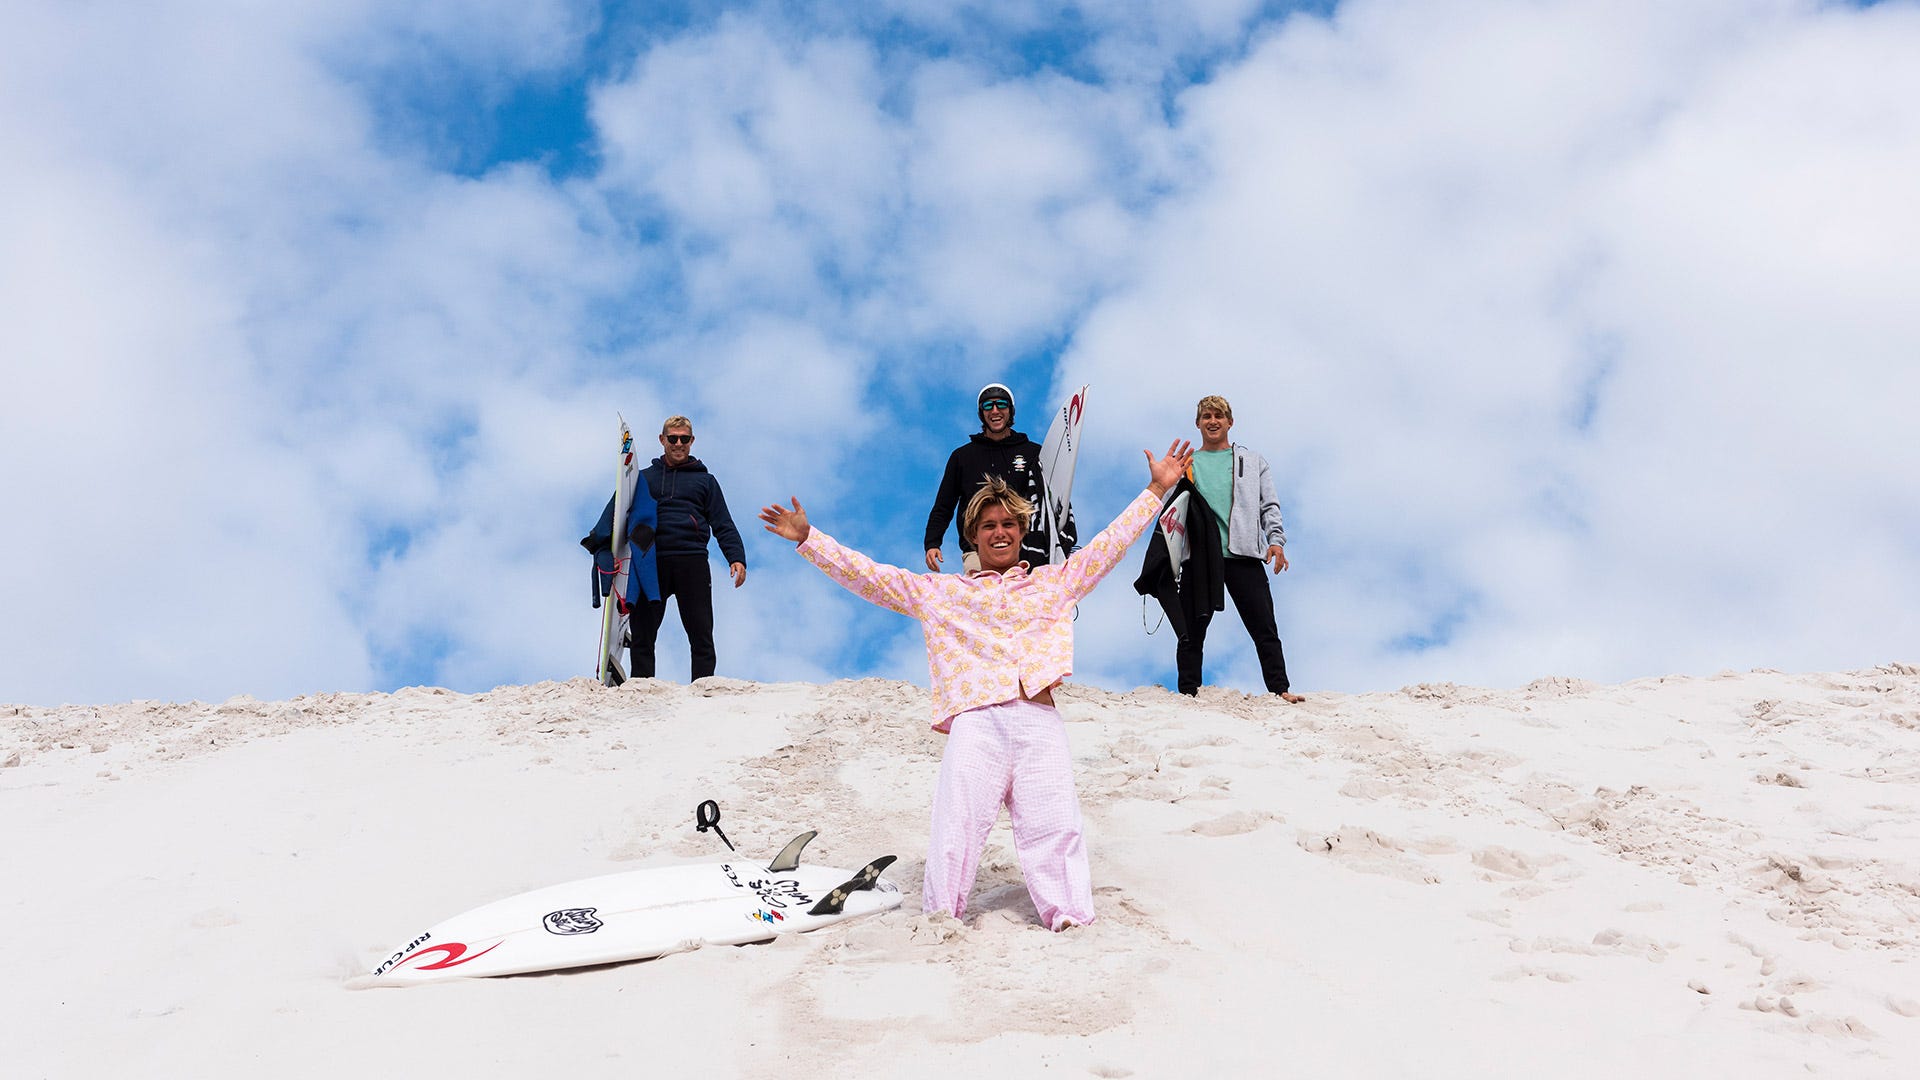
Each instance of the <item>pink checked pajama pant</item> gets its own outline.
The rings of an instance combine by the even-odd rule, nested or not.
[[[1084,925],[1094,920],[1088,860],[1082,837],[1082,820],[1072,778],[1072,761],[1063,721],[1055,708],[1018,699],[969,710],[953,718],[935,792],[923,896],[925,911],[963,916],[986,840],[1002,806],[1007,807],[1021,870],[1041,921],[1056,931],[1070,923]]]

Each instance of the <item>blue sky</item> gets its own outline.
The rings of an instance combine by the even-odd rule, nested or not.
[[[95,5],[25,0],[0,47],[0,340],[0,503],[0,702],[57,703],[445,685],[465,690],[579,675],[592,663],[582,535],[606,497],[617,410],[646,438],[666,413],[690,413],[749,543],[750,581],[717,597],[722,674],[761,679],[926,678],[914,627],[840,593],[750,521],[757,505],[799,494],[824,528],[884,559],[910,566],[944,456],[970,431],[973,392],[989,379],[1014,385],[1030,432],[1073,386],[1093,386],[1076,502],[1084,524],[1101,525],[1143,479],[1138,450],[1188,433],[1200,394],[1233,399],[1239,438],[1273,460],[1293,540],[1275,603],[1299,687],[1363,691],[1425,681],[1510,684],[1556,674],[1607,680],[1746,667],[1837,668],[1913,659],[1920,623],[1920,446],[1909,434],[1920,327],[1907,311],[1920,276],[1918,7],[1753,0],[1281,4],[1223,0],[1171,3],[599,4],[570,0]],[[1173,643],[1131,591],[1132,561],[1081,609],[1077,677],[1119,689],[1167,680]],[[1257,690],[1258,673],[1236,620],[1224,614],[1208,650],[1211,681]],[[664,671],[686,666],[671,615]]]

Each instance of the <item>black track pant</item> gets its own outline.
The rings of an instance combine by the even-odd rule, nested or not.
[[[1224,582],[1227,593],[1255,645],[1266,687],[1271,693],[1285,693],[1290,689],[1281,641],[1278,636],[1266,563],[1259,559],[1231,556],[1224,560]],[[1202,683],[1202,654],[1207,631],[1213,612],[1207,612],[1187,626],[1187,632],[1178,638],[1176,657],[1179,693],[1194,695]]]
[[[691,678],[696,679],[714,674],[716,663],[710,565],[706,555],[662,556],[656,557],[661,598],[657,601],[642,600],[631,615],[630,676],[637,678],[655,677],[655,647],[658,631],[665,616],[667,599],[676,597],[680,619],[688,637],[691,655]]]

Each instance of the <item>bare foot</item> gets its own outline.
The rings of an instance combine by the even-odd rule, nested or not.
[[[1290,703],[1300,703],[1305,700],[1304,696],[1296,693],[1288,692],[1284,692],[1279,695],[1283,701]]]

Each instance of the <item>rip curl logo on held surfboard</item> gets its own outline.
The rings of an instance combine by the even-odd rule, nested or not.
[[[1184,506],[1171,506],[1161,515],[1159,521],[1162,528],[1169,534],[1176,534],[1184,539],[1187,534],[1184,522],[1179,515],[1184,508]]]
[[[550,933],[562,936],[571,936],[592,933],[603,927],[604,923],[596,918],[597,908],[584,908],[564,909],[548,913],[543,919],[542,925]]]

